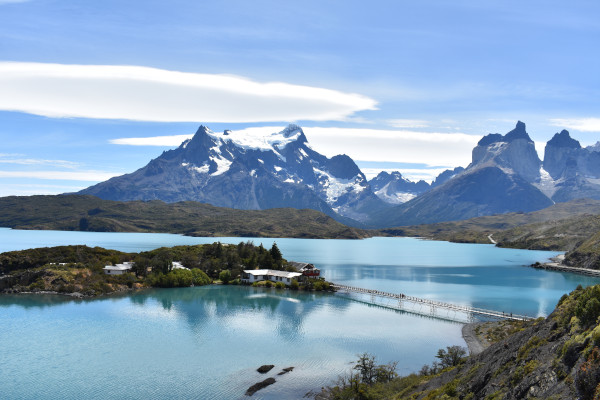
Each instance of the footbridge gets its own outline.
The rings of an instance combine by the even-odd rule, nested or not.
[[[401,294],[390,293],[376,290],[336,284],[331,285],[338,291],[368,296],[367,297],[366,303],[418,314],[426,315],[439,318],[460,321],[465,320],[469,322],[473,321],[475,316],[479,316],[489,318],[523,321],[535,319],[533,317],[508,313],[504,312],[448,303]]]

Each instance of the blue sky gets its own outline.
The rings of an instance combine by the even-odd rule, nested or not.
[[[133,171],[178,142],[152,138],[193,134],[200,123],[214,130],[262,127],[271,131],[292,122],[302,125],[313,148],[327,155],[349,154],[371,174],[382,168],[397,168],[412,178],[430,177],[445,168],[468,164],[472,147],[483,134],[509,131],[519,119],[525,122],[540,151],[554,133],[566,128],[585,146],[600,140],[600,56],[597,51],[600,40],[600,4],[596,1],[452,1],[314,1],[292,2],[258,1],[124,1],[0,0],[0,195],[72,192],[114,175]],[[126,138],[146,138],[143,145],[130,145]]]

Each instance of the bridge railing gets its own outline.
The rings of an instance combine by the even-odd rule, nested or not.
[[[369,294],[371,295],[396,299],[402,301],[409,301],[417,304],[421,304],[448,309],[449,310],[498,318],[516,320],[528,320],[535,319],[529,316],[508,313],[492,310],[443,302],[411,296],[403,294],[397,294],[376,290],[337,284],[333,284],[332,287],[350,292]]]

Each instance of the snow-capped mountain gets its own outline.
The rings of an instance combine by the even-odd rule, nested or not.
[[[422,180],[417,182],[413,182],[403,177],[400,172],[396,171],[389,173],[385,171],[382,171],[374,178],[369,181],[372,189],[377,196],[382,200],[391,204],[400,204],[410,200],[430,189],[430,185],[426,182]]]
[[[218,206],[243,209],[262,209],[284,207],[316,209],[332,216],[341,216],[364,222],[370,212],[387,206],[373,194],[365,176],[350,157],[342,154],[328,159],[311,148],[302,129],[295,125],[290,125],[282,131],[269,134],[231,131],[213,132],[205,126],[200,126],[193,138],[185,141],[176,149],[167,151],[144,167],[130,174],[123,175],[95,185],[80,192],[112,200],[158,200],[173,202],[190,200],[208,203]]]
[[[412,200],[398,206],[377,213],[372,220],[375,226],[395,226],[465,219],[478,216],[515,211],[533,211],[552,205],[552,201],[535,185],[541,182],[541,162],[538,157],[533,143],[525,129],[525,124],[519,121],[514,129],[505,135],[491,134],[484,136],[473,150],[471,163],[464,171],[456,170],[456,174],[446,173],[442,183]],[[453,176],[448,180],[447,175]]]

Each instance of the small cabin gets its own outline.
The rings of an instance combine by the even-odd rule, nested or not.
[[[319,277],[320,275],[320,270],[315,267],[314,265],[309,263],[295,262],[291,261],[293,262],[288,262],[288,265],[290,265],[299,270],[302,275],[308,277]]]
[[[121,275],[125,273],[130,271],[132,268],[134,263],[132,262],[124,262],[126,263],[119,264],[113,265],[115,266],[109,265],[104,267],[103,270],[105,274],[114,275]]]

